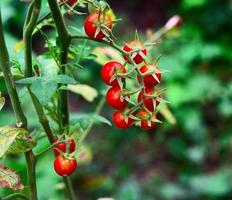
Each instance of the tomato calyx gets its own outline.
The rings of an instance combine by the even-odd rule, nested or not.
[[[138,95],[137,99],[139,103],[142,102],[143,104],[149,111],[154,112],[157,106],[159,105],[160,101],[160,95],[156,89],[154,88],[145,88],[143,89],[142,90]]]
[[[101,77],[102,79],[107,85],[114,86],[120,85],[124,83],[125,82],[125,78],[123,78],[119,75],[123,74],[127,74],[126,73],[125,65],[123,65],[120,63],[116,61],[111,61],[103,65],[103,66],[101,70]]]
[[[71,137],[63,140],[62,137],[58,138],[60,137],[55,137],[53,141],[53,146],[52,148],[56,156],[57,156],[64,153],[72,153],[74,152],[76,147],[75,140]]]
[[[105,13],[99,12],[95,12],[93,13],[92,13],[86,18],[84,27],[85,31],[89,38],[91,38],[97,40],[101,40],[106,37],[111,38],[109,37],[113,35],[111,30],[113,27],[112,23],[111,25],[112,20],[111,20],[110,16]]]
[[[138,119],[139,117],[140,119],[140,120],[136,122],[136,125],[140,127],[145,130],[149,130],[155,127],[157,121],[160,121],[158,120],[157,120],[155,114],[151,113],[151,112],[146,110],[146,109],[142,110],[137,114]]]
[[[113,121],[114,125],[118,127],[118,128],[125,129],[126,129],[132,126],[134,122],[134,120],[130,117],[131,116],[124,113],[126,112],[116,110],[113,114]]]
[[[145,59],[147,54],[147,50],[144,46],[142,42],[136,41],[130,41],[128,42],[124,45],[123,50],[128,53],[135,63],[138,64],[142,63]],[[127,56],[123,55],[123,56],[125,60],[126,61],[130,64],[132,64],[130,60]]]

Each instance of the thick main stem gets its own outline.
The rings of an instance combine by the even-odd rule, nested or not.
[[[60,53],[60,63],[61,69],[60,74],[64,74],[66,73],[65,64],[67,64],[68,58],[68,51],[71,40],[63,17],[57,2],[57,0],[47,0],[49,5],[54,22],[56,26],[61,46]],[[67,90],[61,90],[59,94],[58,105],[58,109],[60,129],[60,133],[61,133],[66,130],[68,130],[69,124],[69,113],[68,98],[68,94]],[[72,187],[71,182],[69,177],[65,177],[64,180],[66,186],[67,192],[67,194],[70,200],[72,200],[76,199],[75,194]]]
[[[16,120],[17,127],[27,128],[27,120],[22,110],[17,91],[14,82],[10,69],[10,63],[9,56],[6,45],[3,30],[3,26],[1,16],[1,7],[0,9],[0,47],[1,45],[0,52],[0,65],[4,75],[4,77],[9,95],[11,100],[14,112],[15,112]],[[30,197],[30,200],[37,200],[36,176],[35,173],[35,159],[34,155],[32,151],[29,151],[25,153],[25,154],[27,165],[27,171],[28,185]]]
[[[68,31],[62,15],[60,9],[56,0],[48,0],[48,2],[51,12],[54,22],[56,26],[60,42],[61,47],[60,52],[60,64],[61,68],[60,72],[61,74],[65,74],[65,64],[67,64],[67,59],[68,51],[71,39],[70,39]],[[58,103],[59,107],[58,105],[59,110],[58,111],[60,119],[61,124],[61,128],[60,132],[64,132],[67,127],[68,129],[69,123],[69,116],[68,97],[68,92],[65,90],[61,90],[60,93]]]
[[[37,196],[36,178],[36,166],[35,166],[36,164],[35,157],[32,151],[29,151],[25,153],[25,156],[27,164],[27,172],[28,182],[29,194],[30,200],[36,200],[38,199]]]

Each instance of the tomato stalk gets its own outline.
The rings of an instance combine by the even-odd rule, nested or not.
[[[48,2],[54,22],[56,27],[60,42],[61,47],[60,56],[61,72],[60,70],[61,75],[66,73],[65,64],[67,64],[68,60],[67,55],[68,57],[68,51],[70,44],[71,40],[65,23],[58,4],[56,0],[48,0]],[[69,124],[69,116],[68,97],[68,93],[66,90],[62,90],[59,94],[58,101],[58,109],[59,119],[60,129],[60,133],[66,129],[68,130]],[[68,177],[64,177],[63,179],[65,183],[69,199],[72,200],[76,199],[75,194],[72,187],[70,178]]]
[[[16,118],[16,121],[17,127],[26,129],[27,127],[27,120],[22,110],[15,84],[13,80],[10,68],[10,63],[9,56],[5,41],[1,16],[1,7],[0,9],[0,47],[1,45],[0,52],[0,65],[2,69],[4,76],[5,81],[10,98]],[[36,176],[35,173],[35,158],[33,153],[31,150],[25,153],[25,154],[27,166],[27,172],[28,184],[30,200],[37,200]]]

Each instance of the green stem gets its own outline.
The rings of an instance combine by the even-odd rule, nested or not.
[[[51,143],[52,143],[54,138],[52,132],[51,128],[49,124],[49,122],[45,113],[41,104],[38,99],[32,92],[29,86],[27,87],[32,100],[34,106],[36,110],[37,114],[39,118],[39,120],[48,138],[50,142]]]
[[[91,122],[87,128],[84,132],[80,137],[78,140],[78,142],[77,146],[81,146],[82,143],[91,130],[93,126],[94,122]],[[101,111],[105,103],[105,96],[103,96],[99,102],[94,113],[94,115],[98,115]]]
[[[61,140],[61,141],[51,144],[49,147],[40,152],[35,155],[36,158],[40,157],[42,155],[47,152],[51,149],[57,145],[62,143],[66,143],[68,141],[66,140]]]
[[[32,61],[32,35],[35,28],[39,15],[41,8],[41,0],[35,0],[30,6],[28,12],[25,22],[24,27],[24,32],[23,37],[24,35],[25,51],[25,78],[33,76]],[[50,142],[54,141],[53,140],[52,130],[51,130],[46,114],[45,114],[42,106],[35,95],[31,92],[30,86],[27,87],[27,88],[30,95],[35,108],[41,124],[43,127],[47,135]]]
[[[36,170],[35,163],[36,165],[35,158],[35,157],[32,151],[29,151],[25,153],[25,156],[27,164],[27,172],[28,182],[29,194],[30,200],[35,200],[39,199],[37,197],[36,178]]]
[[[68,51],[71,40],[63,17],[58,4],[56,0],[47,0],[49,5],[54,22],[56,26],[61,45],[60,62],[62,68],[60,72],[61,74],[65,74],[65,66],[63,65],[67,64],[68,59],[67,57],[68,55]],[[66,90],[62,90],[58,98],[58,108],[59,120],[61,123],[61,128],[60,133],[62,133],[65,129],[69,127],[69,116],[68,97],[68,93]],[[72,200],[76,199],[72,186],[71,181],[69,177],[63,177],[66,186],[67,192],[67,194],[70,200]]]
[[[2,69],[7,88],[13,107],[16,117],[16,122],[18,127],[27,128],[27,120],[22,110],[22,109],[14,82],[12,76],[10,69],[10,63],[8,51],[6,45],[4,36],[3,32],[3,28],[1,16],[1,8],[0,10],[0,47],[1,45],[0,52],[0,65]],[[27,172],[28,184],[30,196],[30,200],[37,200],[36,178],[35,175],[35,160],[34,155],[32,151],[29,151],[25,153],[25,154],[27,165]]]
[[[68,196],[70,200],[76,200],[77,199],[74,192],[72,185],[72,183],[70,177],[63,177],[63,180],[66,186],[67,190],[66,189],[67,196]]]
[[[1,45],[0,52],[0,66],[3,73],[7,89],[9,94],[13,109],[15,113],[17,127],[26,127],[27,125],[27,121],[25,116],[22,110],[21,106],[17,92],[16,87],[13,80],[13,77],[10,70],[10,61],[9,56],[6,45],[3,31],[3,27],[2,23],[1,16],[0,17],[0,47]],[[0,11],[0,15],[1,15],[1,9]]]
[[[71,39],[70,40],[69,34],[58,4],[56,0],[48,0],[48,2],[51,12],[53,19],[57,29],[58,34],[60,41],[61,47],[60,60],[60,64],[62,68],[60,72],[61,74],[65,74],[65,66],[63,65],[67,64],[67,59],[68,51]],[[69,125],[69,116],[68,97],[68,92],[65,90],[61,90],[60,93],[58,100],[58,108],[59,108],[58,112],[60,119],[61,124],[61,128],[60,133],[64,132],[68,127]]]
[[[41,0],[34,0],[32,4],[29,9],[27,17],[25,22],[24,29],[23,37],[25,45],[25,77],[30,77],[33,75],[32,64],[32,34],[36,25],[37,20],[39,16],[41,7]]]

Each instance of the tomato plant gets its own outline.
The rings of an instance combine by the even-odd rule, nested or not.
[[[28,195],[29,200],[38,200],[36,180],[36,159],[49,151],[55,153],[54,164],[54,170],[58,175],[63,176],[64,185],[69,199],[74,200],[75,196],[70,183],[70,175],[74,173],[77,166],[77,159],[82,152],[83,141],[95,123],[102,123],[111,124],[109,120],[99,115],[106,99],[109,106],[115,109],[112,120],[116,127],[126,129],[134,125],[145,130],[154,128],[157,122],[161,122],[156,118],[158,111],[157,106],[164,101],[161,97],[163,90],[157,87],[161,80],[161,71],[154,60],[149,51],[156,41],[150,42],[142,42],[137,33],[135,39],[128,42],[123,46],[119,45],[113,31],[113,26],[116,26],[118,20],[114,15],[108,3],[104,1],[90,0],[69,0],[65,1],[47,0],[49,11],[46,15],[41,16],[42,4],[41,0],[28,1],[28,13],[26,17],[21,41],[17,45],[21,47],[20,51],[24,51],[24,63],[20,60],[12,61],[9,56],[4,35],[2,21],[0,16],[0,65],[12,106],[15,113],[16,127],[6,125],[0,128],[0,136],[4,135],[4,140],[0,140],[0,158],[10,153],[24,153],[26,158]],[[99,94],[95,89],[88,85],[79,84],[75,75],[82,66],[81,60],[94,62],[97,56],[93,54],[97,50],[93,51],[87,45],[87,41],[99,43],[108,46],[110,52],[116,51],[114,62],[112,56],[106,55],[112,59],[102,62],[101,77],[104,83],[110,87],[97,106],[94,112],[90,114],[83,114],[78,117],[69,110],[69,91],[82,96],[87,101],[92,103]],[[27,90],[39,120],[38,122],[44,130],[32,130],[21,104],[21,100],[16,89],[18,85]],[[15,172],[0,164],[0,173],[4,175],[4,182],[3,186],[14,190],[23,188],[20,176]],[[82,26],[73,27],[72,32],[65,19],[69,13],[70,18],[80,14],[79,7],[85,10],[87,16]],[[32,43],[34,35],[40,36],[46,47],[41,55],[33,54]],[[37,153],[34,148],[44,136],[48,141],[50,146]],[[54,39],[54,34],[48,34],[43,27],[52,27],[57,35]],[[157,40],[170,31],[170,27],[163,29]],[[1,109],[6,99],[0,96]],[[84,41],[82,45],[76,45],[78,41]],[[16,177],[12,185],[11,175]],[[99,47],[102,55],[104,49]]]

